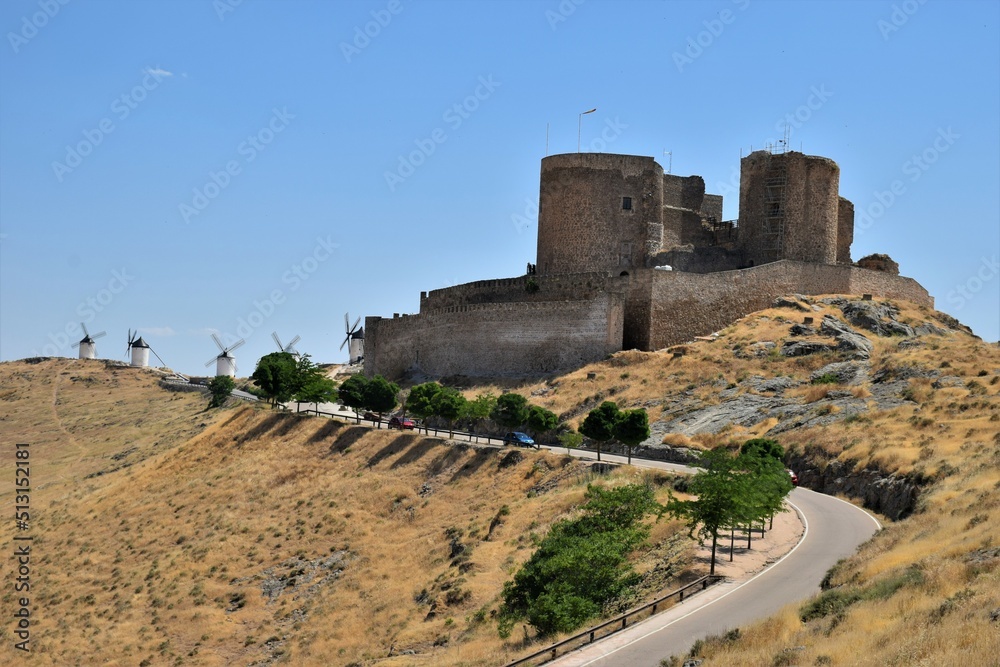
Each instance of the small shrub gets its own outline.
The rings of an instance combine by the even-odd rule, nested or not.
[[[823,374],[812,380],[812,384],[835,384],[839,383],[839,379],[837,375],[833,373],[827,373]]]

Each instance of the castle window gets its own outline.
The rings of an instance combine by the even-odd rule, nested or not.
[[[622,210],[631,211],[632,209],[632,197],[622,197]]]

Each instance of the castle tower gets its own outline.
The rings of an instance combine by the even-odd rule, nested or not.
[[[845,250],[838,248],[838,228],[841,224],[839,189],[839,166],[828,158],[793,152],[773,154],[768,151],[755,151],[741,160],[739,239],[738,244],[748,262],[757,265],[785,259],[828,264],[837,263],[839,253],[842,258]],[[849,256],[849,240],[846,251]]]
[[[646,258],[660,250],[663,234],[663,168],[650,157],[608,154],[575,153],[549,156],[542,160],[541,169],[536,270],[539,275],[611,271],[619,275],[645,266]]]

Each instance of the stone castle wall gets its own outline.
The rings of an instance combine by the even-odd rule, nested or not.
[[[831,159],[792,152],[779,154],[757,151],[741,159],[739,245],[748,262],[758,265],[782,259],[832,264],[836,262],[838,250],[838,227],[840,223],[839,166]],[[783,201],[780,205],[768,194],[777,192],[774,182],[783,176],[785,181]],[[782,227],[775,216],[780,210]]]
[[[770,307],[776,297],[794,293],[811,294],[870,294],[882,298],[899,299],[933,307],[933,298],[913,279],[846,265],[820,264],[784,260],[752,268],[708,274],[678,272],[650,271],[650,317],[647,349],[659,349],[720,330],[737,319],[755,311]]]
[[[658,251],[662,238],[663,169],[650,157],[605,154],[577,153],[548,156],[542,160],[539,203],[537,253],[537,271],[540,275],[602,271],[621,272],[644,266],[648,253]]]
[[[537,302],[587,299],[600,292],[624,292],[627,282],[615,272],[590,272],[573,274],[522,276],[512,278],[478,281],[440,289],[421,294],[420,311],[491,302]],[[529,280],[533,287],[529,291]]]
[[[396,378],[413,368],[435,377],[454,375],[509,376],[539,375],[578,367],[621,349],[624,314],[624,293],[599,293],[587,300],[546,302],[542,301],[488,303],[449,307],[391,319],[368,316],[365,325],[365,374]]]

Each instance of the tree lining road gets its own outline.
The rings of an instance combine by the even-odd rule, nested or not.
[[[745,582],[736,584],[720,584],[685,603],[594,644],[589,645],[547,664],[553,667],[657,667],[664,656],[685,654],[697,639],[727,631],[774,614],[788,604],[806,599],[820,590],[819,585],[828,570],[840,560],[854,553],[858,547],[881,528],[881,524],[869,513],[843,500],[799,487],[790,494],[789,501],[805,523],[805,534],[792,551],[776,563]],[[696,472],[693,468],[679,464],[633,458],[632,466],[686,473]],[[626,456],[604,453],[601,460],[611,463],[627,464]],[[575,457],[596,460],[596,452],[575,449],[570,452]],[[479,444],[501,444],[500,440],[479,436]],[[334,412],[339,406],[333,404],[319,405],[321,411]],[[554,452],[566,452],[564,447],[541,445]],[[355,413],[337,410],[339,416],[353,419]],[[456,432],[454,440],[472,441]]]
[[[707,601],[695,597],[689,603],[689,611],[682,605],[674,608],[677,612],[653,617],[605,640],[585,647],[548,664],[554,667],[657,667],[665,656],[686,654],[696,639],[719,634],[773,614],[788,604],[802,600],[818,592],[820,583],[828,570],[839,560],[850,555],[882,526],[873,516],[845,501],[806,489],[796,488],[788,500],[799,513],[805,524],[805,533],[797,546],[781,560],[744,583],[736,585]],[[645,467],[656,467],[644,461],[636,464]]]

